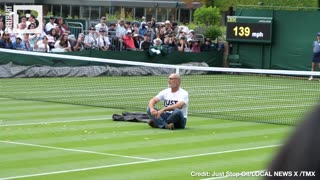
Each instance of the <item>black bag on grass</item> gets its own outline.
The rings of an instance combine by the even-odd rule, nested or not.
[[[115,121],[120,121],[137,122],[144,122],[146,123],[150,121],[150,120],[147,114],[140,112],[123,112],[122,115],[117,114],[113,114],[112,119]]]

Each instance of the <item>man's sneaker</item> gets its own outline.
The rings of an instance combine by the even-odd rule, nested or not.
[[[152,128],[156,128],[156,126],[154,122],[155,121],[150,120],[148,123],[150,127],[151,126]]]
[[[309,76],[311,77],[307,80],[312,80],[313,78],[313,76]]]
[[[170,123],[166,125],[166,129],[174,130],[174,128],[175,128],[173,123]]]

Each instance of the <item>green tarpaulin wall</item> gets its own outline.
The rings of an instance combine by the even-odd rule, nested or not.
[[[303,70],[311,70],[312,50],[312,44],[316,39],[317,32],[320,32],[320,25],[319,21],[320,17],[320,11],[307,11],[303,10],[299,11],[283,10],[270,10],[242,8],[237,8],[236,15],[239,16],[273,17],[272,32],[272,44],[244,43],[233,43],[232,54],[239,54],[240,60],[243,65],[251,68],[274,69]]]
[[[223,67],[223,52],[217,51],[212,51],[197,53],[185,53],[175,52],[163,56],[159,55],[152,57],[148,56],[146,52],[136,51],[137,52],[131,51],[109,51],[105,52],[93,50],[87,50],[85,51],[77,52],[59,53],[61,54],[91,57],[109,59],[113,59],[131,61],[146,62],[150,63],[173,64],[179,64],[193,62],[206,62],[209,66],[216,67]],[[0,65],[6,64],[10,62],[14,64],[21,65],[27,65],[25,66],[34,65],[61,66],[75,66],[98,65],[104,65],[96,62],[91,62],[71,60],[66,59],[52,58],[36,56],[32,56],[21,53],[21,54],[6,53],[0,52]]]

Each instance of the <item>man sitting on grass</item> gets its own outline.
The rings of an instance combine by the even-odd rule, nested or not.
[[[181,129],[185,128],[186,123],[187,119],[188,103],[188,92],[180,87],[181,82],[181,78],[179,74],[172,73],[168,78],[169,88],[163,90],[157,95],[150,100],[148,105],[147,112],[148,115],[151,120],[149,121],[149,125],[154,128],[173,129],[177,128],[177,129],[181,128]],[[164,101],[164,108],[157,110],[154,105],[160,101]]]

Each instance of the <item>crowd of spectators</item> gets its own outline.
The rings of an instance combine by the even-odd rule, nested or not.
[[[121,19],[113,23],[107,22],[107,18],[104,16],[100,18],[100,22],[94,26],[90,26],[85,32],[75,35],[70,33],[69,29],[65,23],[63,18],[59,17],[58,18],[51,16],[48,23],[44,21],[41,33],[25,33],[25,30],[35,29],[39,24],[32,15],[28,17],[25,16],[21,17],[16,32],[7,32],[3,22],[0,18],[0,48],[16,49],[19,50],[45,52],[61,52],[80,51],[88,49],[94,49],[102,51],[118,50],[135,51],[145,51],[152,55],[166,54],[174,51],[198,53],[204,51],[223,50],[223,43],[213,43],[209,38],[201,39],[197,38],[194,30],[190,30],[185,26],[180,26],[175,22],[171,22],[168,20],[164,22],[156,22],[153,18],[149,21],[145,21],[144,16],[141,22],[135,21],[131,22]]]

